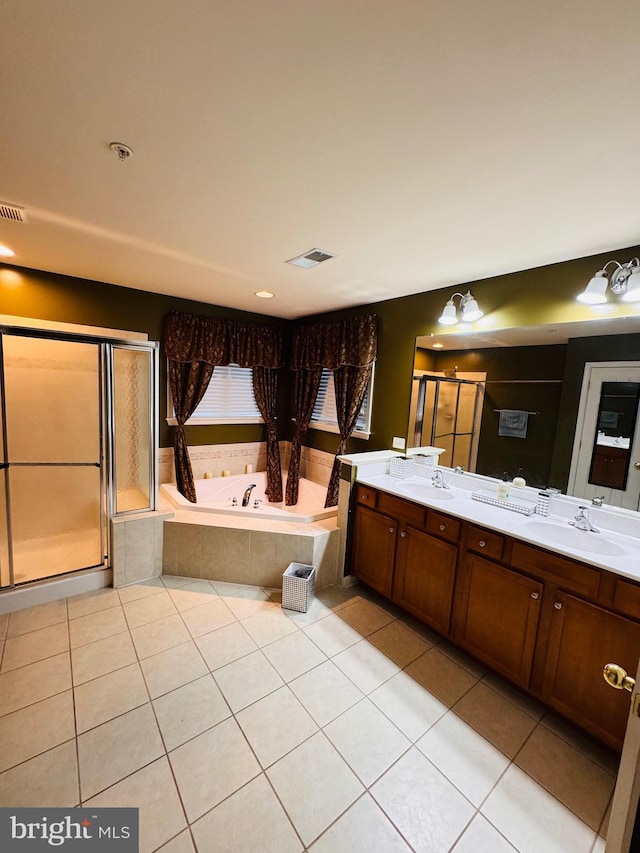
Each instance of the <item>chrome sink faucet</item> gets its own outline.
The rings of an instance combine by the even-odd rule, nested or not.
[[[575,516],[575,520],[568,523],[577,529],[597,533],[601,531],[593,526],[590,520],[588,507],[584,506],[579,506],[579,513]]]
[[[256,487],[256,483],[249,485],[247,489],[245,490],[244,495],[242,501],[242,507],[247,507],[249,504],[252,490]]]
[[[433,475],[431,481],[433,486],[437,488],[449,489],[450,488],[445,482],[443,478],[442,472],[440,470],[436,470]]]

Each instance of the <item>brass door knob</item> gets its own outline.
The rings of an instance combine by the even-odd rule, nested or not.
[[[603,669],[603,675],[604,679],[608,685],[616,689],[624,689],[632,693],[635,686],[635,679],[628,676],[626,671],[620,666],[614,663],[607,663]]]

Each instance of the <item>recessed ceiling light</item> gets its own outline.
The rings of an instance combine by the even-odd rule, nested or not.
[[[444,345],[441,343],[434,343],[433,345],[432,343],[432,348],[439,349],[443,348]]]
[[[269,299],[274,297],[275,295],[274,293],[266,290],[261,290],[254,293],[255,296],[260,298]]]
[[[15,252],[7,246],[0,244],[0,257],[9,258],[15,256]]]

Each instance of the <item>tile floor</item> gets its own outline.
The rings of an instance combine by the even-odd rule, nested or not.
[[[279,591],[167,576],[116,591],[111,589],[0,616],[0,806],[139,806],[142,853],[244,853],[381,853],[412,850],[439,853],[556,853],[602,853],[617,759],[602,747],[362,587],[321,592],[306,615],[280,609]]]

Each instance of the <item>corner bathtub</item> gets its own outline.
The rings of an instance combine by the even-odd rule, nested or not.
[[[250,474],[216,478],[195,480],[197,503],[193,504],[179,493],[175,484],[167,483],[160,486],[161,493],[179,510],[220,514],[259,519],[268,519],[302,523],[309,523],[337,516],[337,507],[325,508],[326,487],[300,478],[298,502],[296,506],[285,506],[284,501],[279,503],[269,503],[265,495],[266,472],[259,472]],[[245,490],[252,484],[256,484],[247,507],[240,506]],[[286,488],[286,474],[283,478],[283,495]],[[232,500],[235,496],[238,506],[232,506]],[[261,501],[257,508],[254,505],[255,500]]]

